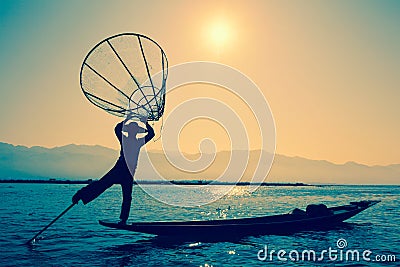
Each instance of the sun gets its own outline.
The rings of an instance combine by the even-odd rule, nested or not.
[[[213,42],[218,45],[223,45],[227,40],[229,36],[228,28],[226,24],[220,23],[219,23],[215,25],[214,24],[211,30],[211,37]]]
[[[205,19],[202,29],[201,41],[210,52],[214,55],[218,56],[219,60],[223,56],[227,56],[230,52],[235,47],[238,40],[238,31],[237,24],[234,18],[223,14],[215,14],[214,16],[210,16],[206,21]]]
[[[210,25],[209,36],[212,43],[214,45],[220,48],[227,44],[229,40],[231,33],[230,27],[229,26],[227,22],[223,21],[219,21],[215,22]]]

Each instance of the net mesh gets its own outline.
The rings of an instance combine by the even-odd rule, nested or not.
[[[167,57],[161,47],[153,40],[143,35],[132,33],[125,33],[107,38],[95,46],[86,57],[82,65],[80,79],[81,87],[85,95],[90,102],[113,115],[121,117],[128,116],[141,117],[146,116],[151,121],[156,121],[160,119],[164,111],[165,99],[165,93],[168,65]]]

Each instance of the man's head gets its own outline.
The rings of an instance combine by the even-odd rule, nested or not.
[[[124,131],[129,133],[130,134],[145,133],[145,129],[138,124],[141,122],[133,120],[127,120],[129,121],[125,121],[123,129]]]

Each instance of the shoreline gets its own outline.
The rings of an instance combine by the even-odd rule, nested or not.
[[[166,181],[140,181],[139,184],[154,185],[168,185],[171,183],[175,185],[225,185],[248,186],[254,185],[259,186],[316,186],[311,184],[299,183],[280,183],[270,182],[272,183],[264,182],[260,184],[245,182],[219,182],[200,180],[195,180],[183,181],[185,180],[179,181],[173,180],[168,182]],[[26,179],[0,179],[0,184],[9,183],[17,183],[22,184],[20,183],[33,184],[89,184],[97,180],[88,179],[86,180],[64,180],[50,179],[46,180],[34,179],[30,180]],[[134,185],[137,185],[139,183],[136,181],[134,181]]]

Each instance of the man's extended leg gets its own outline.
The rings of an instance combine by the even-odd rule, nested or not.
[[[83,200],[82,201],[85,205],[96,198],[106,190],[114,184],[114,176],[116,175],[117,171],[115,167],[114,167],[98,181],[93,182],[79,190],[73,197],[72,199],[73,203],[78,203],[79,200]]]

